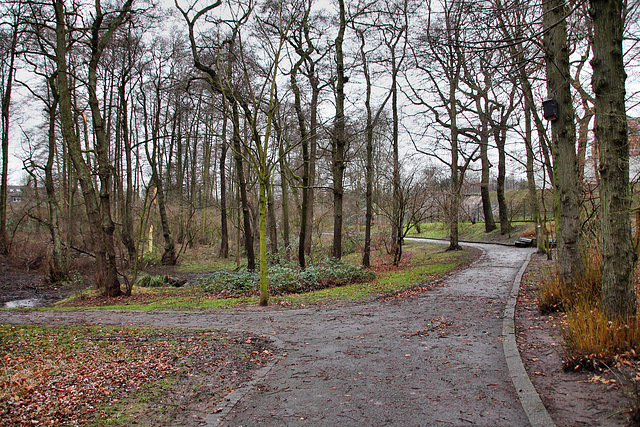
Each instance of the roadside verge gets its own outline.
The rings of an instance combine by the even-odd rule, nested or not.
[[[531,258],[532,252],[523,264],[516,277],[504,310],[503,326],[502,330],[503,344],[503,349],[510,375],[516,391],[524,411],[533,427],[551,426],[555,425],[528,376],[516,344],[515,335],[515,309],[521,280]]]

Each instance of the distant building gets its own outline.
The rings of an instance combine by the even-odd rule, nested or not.
[[[23,186],[13,186],[9,185],[7,189],[7,203],[10,204],[19,203],[23,202],[25,195]]]

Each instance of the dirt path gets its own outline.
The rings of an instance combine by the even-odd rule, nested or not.
[[[205,328],[223,328],[246,331],[271,337],[281,349],[281,358],[239,401],[221,414],[208,416],[210,425],[377,425],[476,425],[523,426],[529,424],[510,379],[502,346],[503,311],[514,279],[531,250],[498,246],[473,244],[485,251],[483,256],[468,269],[448,277],[443,287],[411,297],[335,306],[288,310],[256,308],[202,312],[176,312],[166,313],[86,311],[18,311],[0,310],[0,323],[76,324]]]

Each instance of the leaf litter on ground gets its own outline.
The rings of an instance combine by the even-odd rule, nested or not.
[[[216,377],[220,383],[216,386],[219,392],[228,392],[245,379],[247,373],[258,368],[273,358],[273,352],[264,339],[230,335],[221,331],[154,330],[130,328],[82,327],[49,327],[0,325],[0,425],[84,425],[93,420],[109,418],[104,408],[126,399],[146,385],[163,379],[195,376],[202,373]],[[220,401],[223,395],[209,397]]]

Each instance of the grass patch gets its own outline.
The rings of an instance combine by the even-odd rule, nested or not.
[[[640,341],[640,322],[637,318],[626,321],[616,320],[610,321],[599,307],[584,300],[573,305],[571,309],[566,312],[566,325],[562,330],[564,339],[569,350],[569,357],[565,364],[565,368],[574,370],[582,368],[597,369],[613,363],[618,355],[630,352],[635,355],[639,347]]]
[[[209,254],[205,256],[201,256],[191,257],[187,260],[182,261],[175,269],[176,273],[205,273],[213,271],[235,269],[237,266],[235,262],[232,258],[222,259],[224,258],[219,258],[214,254]],[[246,258],[241,259],[241,264],[246,262]]]
[[[519,237],[527,228],[531,227],[531,222],[515,221],[511,223],[512,229],[510,235],[500,235],[500,224],[496,223],[497,229],[487,233],[485,231],[485,222],[459,222],[459,239],[462,241],[494,242],[509,241],[513,238]],[[432,223],[424,223],[420,225],[420,232],[418,233],[414,226],[408,233],[408,237],[417,237],[437,239],[449,239],[449,228],[448,224],[439,222]]]

